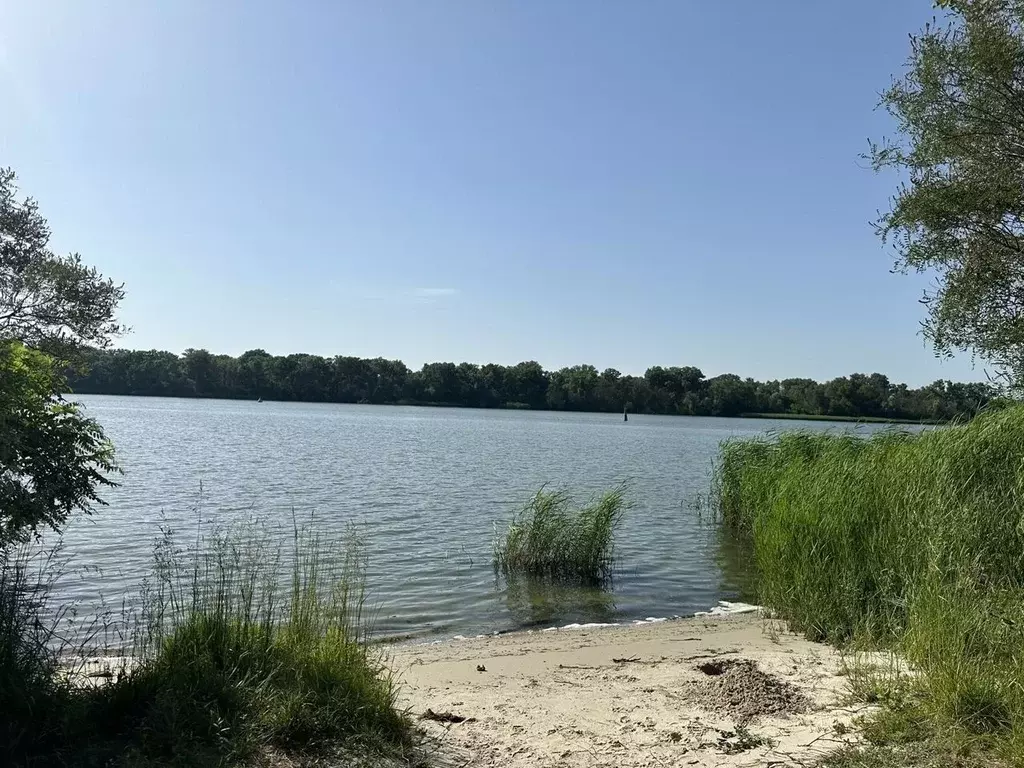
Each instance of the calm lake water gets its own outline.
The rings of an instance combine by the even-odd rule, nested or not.
[[[697,495],[706,493],[717,445],[726,437],[786,429],[850,429],[850,424],[633,415],[624,424],[621,415],[91,396],[79,398],[115,443],[124,472],[121,487],[104,493],[110,506],[70,524],[64,542],[76,565],[100,570],[102,578],[71,573],[59,583],[58,600],[78,603],[83,614],[132,594],[152,567],[152,549],[162,522],[187,533],[195,530],[198,519],[227,523],[256,516],[290,523],[294,511],[301,520],[313,515],[317,525],[330,535],[356,522],[368,544],[370,598],[377,611],[376,631],[383,635],[448,636],[579,621],[615,621],[689,614],[741,594],[744,564],[723,554],[713,528],[691,507]],[[568,488],[583,498],[627,479],[634,504],[618,537],[618,566],[608,592],[509,588],[495,578],[491,557],[495,529],[542,484]]]

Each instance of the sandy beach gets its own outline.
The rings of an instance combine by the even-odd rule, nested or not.
[[[806,766],[855,737],[841,734],[868,705],[851,702],[839,652],[785,632],[756,613],[701,617],[617,627],[569,628],[457,640],[392,649],[394,666],[403,681],[404,702],[434,745],[433,751],[444,765],[487,768],[530,766],[642,768],[662,766]]]

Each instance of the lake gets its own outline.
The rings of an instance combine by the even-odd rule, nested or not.
[[[256,516],[291,523],[293,513],[333,535],[355,522],[368,547],[370,600],[376,611],[376,633],[385,636],[467,635],[532,626],[687,615],[741,595],[745,564],[721,548],[714,527],[693,508],[696,497],[707,492],[712,463],[722,439],[772,430],[853,428],[834,423],[632,415],[626,424],[620,415],[102,396],[78,396],[89,414],[99,421],[115,444],[124,472],[121,487],[103,492],[108,505],[91,518],[77,517],[64,535],[65,551],[74,555],[74,565],[94,571],[87,579],[73,569],[57,583],[57,600],[77,603],[83,616],[135,593],[152,566],[152,551],[162,523],[189,534],[200,520],[224,524]],[[495,530],[543,484],[569,489],[582,498],[628,480],[633,504],[617,539],[617,567],[607,591],[508,587],[495,577],[491,559]],[[863,425],[854,427],[865,434],[880,427]]]

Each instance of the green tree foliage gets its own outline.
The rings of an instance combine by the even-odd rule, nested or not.
[[[96,504],[103,504],[96,491],[112,484],[109,475],[116,470],[112,448],[96,422],[83,416],[76,406],[54,396],[64,385],[49,356],[14,341],[0,342],[0,508],[0,546],[24,539],[44,527],[59,529],[74,510],[91,511]]]
[[[883,94],[882,104],[896,120],[899,138],[871,147],[875,169],[895,169],[905,178],[878,224],[879,233],[896,247],[896,268],[937,274],[936,287],[922,298],[929,311],[923,329],[942,355],[957,349],[970,350],[1003,369],[1018,385],[1024,378],[1024,0],[949,0],[937,4],[946,10],[944,21],[926,26],[919,36],[913,36],[907,72]]]
[[[50,230],[33,199],[17,200],[16,176],[10,169],[0,169],[0,547],[25,539],[45,527],[59,529],[74,510],[92,511],[100,501],[98,490],[113,484],[109,477],[116,469],[112,449],[98,425],[61,397],[68,385],[62,370],[70,360],[79,363],[81,349],[109,347],[112,337],[123,330],[114,317],[123,289],[81,262],[79,255],[59,256],[49,249]],[[171,395],[183,382],[166,378],[170,357],[178,369],[178,356],[165,354],[133,369],[134,385]]]
[[[599,373],[593,365],[579,365],[548,372],[533,360],[510,366],[444,362],[428,363],[419,371],[412,371],[400,361],[346,357],[325,358],[304,353],[277,357],[260,350],[249,351],[237,358],[189,348],[182,356],[160,351],[94,350],[87,354],[88,373],[71,375],[71,386],[79,393],[103,394],[264,399],[292,401],[389,404],[429,404],[487,408],[523,408],[579,411],[620,412],[627,407],[631,412],[688,415],[737,416],[750,413],[941,420],[974,415],[998,394],[993,385],[939,381],[919,389],[893,384],[882,374],[854,374],[822,383],[807,379],[760,382],[730,374],[708,378],[696,367],[652,367],[642,376],[625,375],[612,368]]]
[[[115,320],[115,310],[124,294],[122,287],[103,277],[94,268],[84,265],[78,253],[65,256],[54,254],[49,248],[50,230],[35,201],[30,198],[19,201],[17,197],[16,176],[12,170],[0,168],[0,339],[17,339],[31,347],[45,350],[63,357],[83,345],[106,347],[123,329]]]

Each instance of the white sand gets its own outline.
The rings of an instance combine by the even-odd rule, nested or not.
[[[458,724],[420,721],[444,764],[464,767],[605,766],[617,768],[660,766],[805,766],[854,737],[836,735],[835,722],[848,725],[867,705],[851,705],[839,654],[833,649],[778,630],[755,613],[737,616],[707,617],[625,627],[572,629],[514,634],[392,649],[395,668],[403,682],[404,702],[417,717],[429,709],[472,719]],[[736,716],[703,708],[693,701],[695,688],[712,680],[696,666],[713,659],[742,659],[754,660],[760,669],[794,685],[811,701],[806,713],[758,717],[747,724],[748,731],[771,742],[729,754],[736,741]]]

